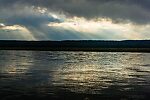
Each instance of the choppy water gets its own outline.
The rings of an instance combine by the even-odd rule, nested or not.
[[[41,99],[64,100],[100,100],[105,99],[103,100],[109,99],[108,100],[112,99],[127,100],[141,100],[148,99],[150,95],[150,53],[121,53],[115,52],[117,53],[101,52],[67,52],[35,51],[0,51],[0,100],[25,99],[34,98],[32,99],[37,99],[41,100]]]

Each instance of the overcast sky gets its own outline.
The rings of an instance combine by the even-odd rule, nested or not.
[[[88,39],[92,40],[97,39],[106,40],[125,40],[130,39],[128,40],[143,39],[150,39],[150,0],[0,0],[0,39],[4,39],[27,40],[71,40]]]

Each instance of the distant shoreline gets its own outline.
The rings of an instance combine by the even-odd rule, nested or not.
[[[73,41],[23,41],[5,40],[0,40],[0,50],[24,50],[41,51],[77,51],[100,52],[145,52],[150,53],[150,41],[148,40],[138,40],[120,41],[97,41],[91,40]]]

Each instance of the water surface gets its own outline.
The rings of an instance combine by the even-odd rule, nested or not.
[[[55,52],[47,51],[0,51],[0,90],[1,100],[24,99],[28,99],[30,98],[42,100],[41,99],[66,100],[71,100],[69,99],[78,100],[108,100],[112,99],[125,100],[144,100],[149,98],[150,92],[150,53],[130,53],[112,52],[114,53],[108,52],[61,52],[53,51]]]

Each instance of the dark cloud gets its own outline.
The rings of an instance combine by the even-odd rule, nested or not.
[[[104,17],[113,19],[115,22],[120,21],[124,21],[129,20],[133,22],[142,24],[146,24],[150,22],[150,0],[43,0],[45,1],[41,0],[0,0],[0,7],[4,8],[7,7],[23,5],[33,5],[43,7],[57,11],[62,11],[66,13],[70,14],[70,16],[78,16],[87,18]]]
[[[150,27],[144,28],[143,27],[140,29],[135,31],[134,28],[132,29],[132,25],[136,25],[143,26],[150,24],[150,1],[148,0],[0,0],[0,27],[20,25],[18,26],[21,27],[20,31],[13,30],[2,30],[0,29],[0,39],[28,39],[26,38],[32,39],[31,36],[36,39],[39,40],[44,40],[49,39],[53,40],[84,39],[133,39],[135,38],[131,35],[137,35],[135,37],[144,38],[149,36],[149,33]],[[64,26],[58,27],[48,26],[49,23],[54,23],[58,24],[67,22],[67,19],[73,19],[73,16],[81,17],[85,17],[83,19],[87,21],[85,24],[87,24],[89,20],[87,19],[92,19],[92,21],[98,20],[96,19],[99,18],[107,18],[111,19],[114,23],[112,23],[107,29],[107,25],[101,26],[100,26],[96,24],[97,28],[93,27],[93,31],[84,31],[88,29],[84,27],[84,23],[80,23],[79,27],[66,26],[67,28],[62,27]],[[131,28],[130,26],[126,28],[125,26],[121,27],[118,26],[120,25],[124,25],[124,22],[127,23],[131,24]],[[43,13],[37,10],[42,10],[46,8],[47,10]],[[74,21],[70,24],[74,25]],[[64,19],[61,17],[64,15]],[[60,19],[56,16],[57,14]],[[91,24],[95,23],[96,22],[92,22]],[[49,14],[51,13],[55,15],[53,15]],[[144,34],[141,35],[140,32]],[[89,26],[87,27],[90,27],[90,23]],[[135,23],[137,24],[132,24]],[[66,24],[61,24],[64,25]]]
[[[35,39],[40,40],[62,40],[83,39],[91,39],[85,34],[81,33],[74,30],[70,30],[61,28],[49,27],[48,24],[51,23],[60,23],[63,21],[60,19],[56,18],[48,13],[49,12],[42,13],[37,11],[36,12],[37,8],[33,9],[35,8],[29,6],[22,9],[20,12],[20,7],[16,7],[10,10],[9,8],[5,9],[1,12],[0,11],[1,15],[6,15],[3,17],[5,20],[5,22],[0,24],[0,27],[4,27],[18,25],[27,29],[32,35]],[[21,30],[20,31],[14,30],[5,29],[1,30],[0,28],[0,39],[22,39],[20,40],[26,39],[28,38],[29,40],[34,38],[29,37],[28,33],[25,32]],[[25,36],[22,34],[27,34],[28,36],[25,35]],[[2,26],[5,25],[7,26]]]

